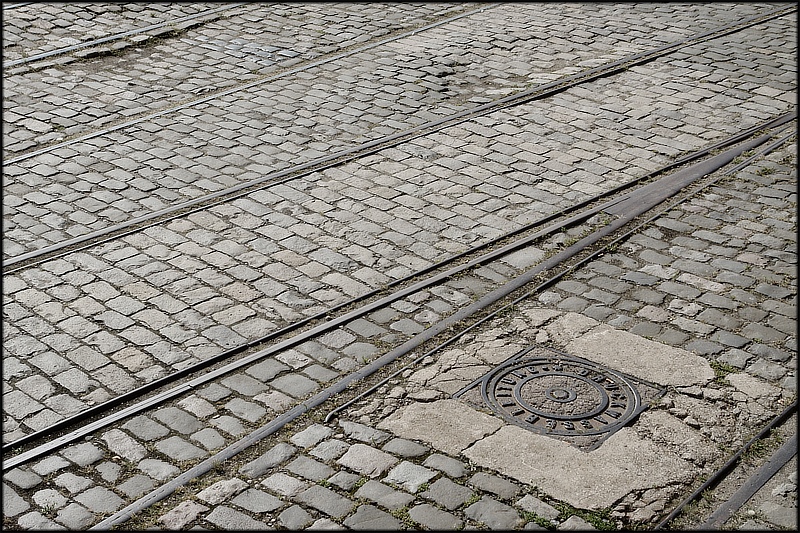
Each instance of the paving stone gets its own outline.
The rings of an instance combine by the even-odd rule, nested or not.
[[[195,501],[184,501],[160,517],[157,521],[162,524],[167,530],[176,530],[181,529],[195,521],[198,516],[208,510],[209,508]]]
[[[289,472],[313,481],[320,481],[326,479],[335,473],[334,469],[327,465],[303,455],[301,455],[285,466]]]
[[[38,512],[34,511],[26,514],[22,516],[17,520],[17,524],[23,529],[38,531],[67,529],[66,528],[49,519]]]
[[[266,523],[256,520],[245,514],[225,506],[216,506],[204,519],[222,529],[235,530],[265,530],[269,529]]]
[[[154,481],[150,477],[138,474],[136,474],[124,482],[117,485],[116,488],[130,498],[134,499],[152,490],[156,485]]]
[[[427,457],[423,463],[424,467],[434,468],[443,472],[452,478],[458,478],[463,476],[468,472],[465,466],[461,461],[439,454],[434,453]]]
[[[231,411],[235,415],[248,421],[254,423],[261,419],[268,411],[256,403],[246,401],[240,398],[234,398],[225,404],[225,408]]]
[[[401,522],[389,514],[371,505],[364,504],[358,507],[355,513],[344,520],[343,524],[350,529],[359,530],[377,531],[384,530],[398,530],[402,528]]]
[[[328,461],[339,458],[346,452],[349,447],[347,443],[337,439],[330,439],[320,443],[309,452],[312,456],[316,457],[324,461]]]
[[[110,490],[102,487],[93,487],[74,497],[76,501],[95,513],[112,513],[123,507],[125,501]]]
[[[261,482],[263,486],[285,497],[293,497],[309,487],[309,483],[283,473],[279,472],[268,477]]]
[[[3,508],[3,515],[7,517],[13,517],[21,514],[30,508],[30,504],[14,490],[3,482],[2,500]]]
[[[180,471],[177,467],[158,459],[144,459],[137,464],[140,470],[149,476],[157,480],[162,481],[169,479],[177,475]]]
[[[369,446],[358,443],[351,446],[344,455],[335,462],[354,471],[373,478],[380,476],[399,461],[398,459],[391,455]]]
[[[248,489],[231,500],[231,503],[254,513],[267,513],[275,510],[283,506],[283,502],[279,499],[263,491],[256,489]]]
[[[191,440],[200,444],[209,451],[223,448],[227,443],[226,439],[215,430],[211,428],[206,428],[192,435],[191,436]]]
[[[385,444],[382,448],[382,450],[395,455],[399,455],[405,457],[415,457],[423,455],[429,451],[428,447],[406,439],[394,438]]]
[[[314,364],[303,369],[303,372],[313,380],[322,383],[327,383],[332,381],[340,376],[340,373],[335,371],[330,370],[318,364]]]
[[[420,493],[421,496],[433,500],[439,505],[449,510],[454,510],[470,499],[473,495],[473,491],[467,487],[455,483],[449,479],[445,478],[440,478],[431,484],[427,490]]]
[[[391,436],[389,433],[369,427],[363,424],[358,423],[345,420],[340,420],[339,423],[346,435],[354,439],[374,445],[378,445],[388,440]]]
[[[148,417],[140,415],[131,419],[122,426],[122,428],[128,431],[137,437],[137,438],[149,441],[157,439],[168,434],[170,430]]]
[[[58,456],[50,456],[35,464],[31,468],[35,473],[41,476],[46,476],[62,468],[70,466],[70,463]]]
[[[418,523],[428,530],[460,530],[464,522],[452,514],[441,510],[428,504],[420,504],[409,509],[409,516],[413,521]]]
[[[523,521],[512,507],[501,503],[488,496],[483,496],[480,500],[464,509],[464,514],[471,519],[484,524],[490,529],[501,530],[515,529],[521,525]]]
[[[258,478],[269,470],[283,462],[292,456],[297,451],[295,447],[285,443],[281,443],[276,445],[268,451],[256,459],[244,465],[238,472],[251,478]]]
[[[296,505],[292,505],[283,511],[277,516],[282,526],[290,530],[297,530],[305,528],[313,522],[313,517],[301,507]]]
[[[369,480],[355,492],[354,496],[358,498],[365,498],[373,501],[382,507],[391,510],[399,509],[404,507],[409,503],[414,500],[414,496],[405,492],[395,490],[388,486],[374,480]]]
[[[197,497],[207,503],[213,505],[219,504],[246,489],[249,485],[244,481],[237,478],[232,478],[225,480],[219,481],[197,493]]]
[[[511,499],[518,493],[520,489],[516,484],[495,476],[483,472],[479,472],[470,477],[468,482],[472,486],[481,490],[491,492],[503,499]]]
[[[72,503],[57,511],[55,521],[71,530],[85,530],[89,528],[94,521],[94,515],[84,507],[76,503]]]
[[[391,470],[384,479],[385,483],[395,484],[400,486],[409,492],[414,493],[426,482],[436,476],[436,472],[419,465],[406,461],[405,460]]]
[[[290,439],[292,443],[299,447],[306,448],[313,446],[332,434],[332,430],[329,428],[318,424],[314,424],[294,435]]]
[[[233,417],[225,415],[220,415],[209,420],[209,423],[215,427],[229,434],[237,437],[245,434],[246,430],[239,420]]]
[[[4,474],[4,480],[12,483],[16,486],[23,489],[28,489],[33,487],[40,483],[42,479],[40,476],[29,470],[20,468],[13,468]]]
[[[62,473],[54,479],[55,484],[66,489],[66,490],[73,494],[83,490],[94,484],[92,480],[88,478],[70,473]]]
[[[516,503],[517,506],[529,512],[535,513],[538,516],[552,521],[556,519],[560,513],[558,510],[530,494],[527,494]]]
[[[346,516],[353,507],[354,503],[352,500],[340,495],[333,491],[321,486],[313,485],[295,496],[297,502],[307,505],[324,513],[334,518],[340,518]]]
[[[39,507],[50,507],[58,509],[64,506],[68,501],[68,499],[58,491],[53,489],[42,489],[44,490],[39,490],[33,494],[32,499]]]
[[[224,386],[245,396],[254,396],[259,393],[265,391],[267,388],[262,382],[243,374],[235,374],[224,378],[223,378],[221,382]]]
[[[213,404],[202,398],[195,396],[190,396],[177,403],[184,410],[198,417],[205,418],[216,413],[216,409]]]
[[[200,448],[177,436],[172,436],[155,443],[155,448],[160,452],[175,460],[184,461],[201,458],[207,456],[208,452]]]
[[[281,376],[270,382],[270,385],[286,394],[295,398],[302,398],[317,390],[319,386],[316,382],[304,376],[297,374],[289,374]]]

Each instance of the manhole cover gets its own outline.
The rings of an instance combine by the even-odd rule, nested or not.
[[[665,393],[654,386],[587,360],[564,354],[542,347],[534,347],[524,350],[454,395],[474,405],[489,409],[510,422],[535,432],[566,440],[583,449],[593,449],[614,432],[629,423],[646,408],[646,402]],[[644,402],[639,390],[643,387],[647,388]]]

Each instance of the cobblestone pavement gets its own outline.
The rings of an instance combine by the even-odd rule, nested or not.
[[[495,112],[349,163],[251,193],[240,199],[137,232],[91,251],[79,252],[5,278],[7,354],[13,407],[7,407],[6,442],[161,376],[171,369],[180,369],[408,275],[435,262],[667,164],[673,157],[788,109],[780,100],[764,100],[755,89],[734,107],[723,83],[695,86],[701,59],[688,65],[681,55],[565,91],[551,98]],[[29,220],[38,239],[58,239],[61,233],[42,227],[65,218],[48,210],[70,199],[94,212],[120,221],[136,208],[114,194],[73,192],[56,196],[46,187],[26,196],[40,205],[31,215],[10,217],[4,241],[8,246],[21,231],[15,221]],[[703,45],[697,53],[713,57],[719,47],[735,45],[726,37]],[[127,191],[138,179],[129,174],[112,179]],[[240,172],[238,165],[218,169],[216,176]],[[3,195],[6,202],[15,201],[11,184]],[[155,197],[140,190],[141,202],[152,203]],[[101,151],[93,157],[120,162]],[[195,187],[208,182],[185,177]],[[753,75],[753,66],[747,65],[741,75]],[[742,109],[752,108],[749,119],[741,117]],[[156,196],[167,190],[149,185]],[[87,211],[93,225],[101,220]],[[328,366],[328,373],[345,370]],[[760,44],[763,33],[753,31]]]
[[[556,10],[541,30],[554,48],[541,50],[538,34],[516,42],[513,50],[488,51],[474,43],[491,42],[509,17],[502,6],[341,59],[328,61],[290,76],[224,95],[99,136],[69,144],[4,166],[7,180],[4,204],[8,213],[4,258],[79,236],[191,199],[308,162],[332,152],[430,121],[532,84],[548,82],[581,69],[619,59],[643,49],[654,49],[676,34],[651,31],[644,46],[613,35],[578,53],[558,50],[556,45],[567,37],[554,21],[561,13]],[[761,51],[782,49],[795,32],[785,17],[751,30],[749,39],[732,42],[726,37],[699,45],[707,56],[704,63],[687,63],[682,53],[664,59],[663,71],[653,72],[650,64],[627,84],[611,89],[628,93],[628,108],[605,109],[593,100],[606,98],[602,90],[576,93],[583,107],[553,108],[542,103],[543,116],[521,127],[530,134],[549,134],[549,126],[560,126],[554,133],[569,135],[574,129],[589,130],[582,137],[564,139],[572,145],[582,141],[590,143],[578,155],[570,154],[557,160],[564,165],[599,157],[601,166],[588,171],[601,172],[608,151],[623,151],[623,158],[607,164],[618,166],[632,164],[628,172],[638,172],[635,156],[650,160],[645,168],[656,169],[665,158],[652,160],[652,152],[669,155],[698,146],[698,133],[706,139],[722,134],[714,129],[739,122],[740,106],[753,110],[748,120],[755,121],[791,104],[792,56]],[[750,91],[730,86],[723,72],[728,68],[746,78],[761,68],[776,68],[788,73]],[[715,65],[719,47],[742,46],[741,54],[753,59],[746,64]],[[662,99],[676,109],[632,105],[640,90]],[[610,121],[627,125],[604,133],[614,135],[599,147],[593,144],[595,130]],[[543,17],[532,6],[517,17],[523,29]],[[606,19],[621,16],[618,7],[594,22],[599,32],[608,26]],[[677,128],[688,107],[699,106],[682,130]],[[549,155],[536,150],[525,162],[535,164]],[[118,95],[93,96],[86,96],[97,103],[111,98],[123,105]],[[709,63],[723,70],[709,75]],[[459,42],[468,40],[472,43],[465,52]],[[98,91],[110,83],[92,82]],[[574,148],[559,143],[560,153]],[[126,72],[141,72],[141,68],[125,68]],[[104,120],[113,120],[113,107]],[[174,52],[177,61],[187,53]],[[634,138],[617,140],[620,133]],[[13,124],[6,135],[15,135]]]
[[[102,428],[84,439],[3,473],[3,525],[15,529],[88,528],[134,504],[124,527],[182,529],[401,529],[581,529],[637,525],[648,528],[796,396],[796,145],[788,144],[668,209],[601,257],[423,360],[402,359],[403,371],[329,420],[328,390],[530,268],[603,221],[597,219],[435,287],[415,289],[389,305],[260,357],[210,383],[193,386],[156,408]],[[677,158],[796,108],[796,12],[728,34],[693,42],[658,59],[536,99],[437,128],[376,152],[275,183],[232,199],[3,276],[3,439],[4,445],[163,377],[326,313],[471,249],[670,164]],[[5,72],[4,96],[4,166],[4,259],[98,230],[507,96],[789,4],[340,4],[235,6],[221,18],[121,47],[119,55],[77,56]],[[541,478],[514,454],[496,454],[514,443],[522,457],[537,456],[525,431],[452,396],[522,349],[535,343],[589,358],[602,358],[604,339],[623,339],[645,351],[676,350],[696,371],[668,376],[622,352],[609,366],[630,364],[629,373],[666,387],[666,393],[615,439],[657,443],[680,469],[663,480],[637,479],[589,498]],[[64,14],[83,13],[81,5],[49,7],[34,21],[23,6],[4,14],[4,28],[15,26],[3,60],[51,49],[82,25]],[[789,464],[728,527],[796,528],[796,474]],[[221,4],[127,5],[98,19],[97,32],[124,31],[128,15],[152,8],[153,20],[130,18],[139,27]],[[175,481],[197,464],[197,477],[151,507],[136,507],[137,500]],[[36,46],[33,28],[49,24],[69,29]],[[260,437],[238,455],[217,455],[254,430]],[[107,132],[97,129],[130,118],[134,124]]]

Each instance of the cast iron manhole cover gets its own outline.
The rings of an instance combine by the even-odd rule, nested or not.
[[[506,420],[534,432],[566,440],[583,449],[593,449],[614,432],[629,423],[646,408],[646,403],[650,398],[662,395],[664,391],[642,381],[584,359],[564,354],[542,347],[533,347],[522,351],[454,395],[479,406],[486,407]],[[648,398],[643,399],[639,390],[646,386]]]

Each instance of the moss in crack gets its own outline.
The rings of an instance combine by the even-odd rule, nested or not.
[[[578,509],[564,502],[558,502],[552,504],[560,513],[558,519],[561,523],[572,516],[577,516],[589,523],[597,530],[616,530],[618,527],[610,515],[611,511],[609,507],[597,511],[593,511]]]
[[[391,515],[401,521],[404,528],[410,530],[416,530],[420,529],[418,524],[410,517],[407,507],[402,507],[391,511],[390,512]]]
[[[709,364],[714,372],[715,376],[713,381],[718,384],[723,385],[731,385],[726,379],[727,375],[738,372],[738,369],[728,364],[717,361],[711,361]]]

